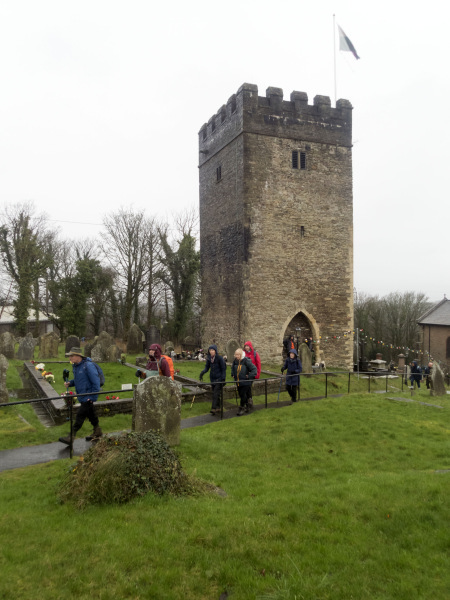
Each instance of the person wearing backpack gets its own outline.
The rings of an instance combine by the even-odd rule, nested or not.
[[[100,390],[100,375],[94,362],[83,355],[80,348],[73,347],[67,355],[73,367],[73,379],[64,383],[67,388],[75,386],[76,394],[90,394],[87,396],[78,397],[80,405],[77,412],[71,438],[70,433],[68,436],[59,438],[60,442],[70,445],[74,440],[78,431],[82,426],[87,417],[94,429],[92,434],[86,437],[87,441],[98,439],[103,435],[95,408],[95,403],[98,398],[98,393]]]
[[[289,352],[288,358],[286,359],[281,371],[282,375],[286,369],[287,371],[286,384],[286,388],[291,398],[292,402],[296,402],[297,390],[298,385],[299,387],[299,378],[298,374],[302,373],[302,363],[298,357],[296,349],[292,348]]]
[[[250,359],[245,356],[245,351],[239,347],[235,352],[232,367],[231,374],[236,382],[236,384],[240,399],[240,406],[236,416],[240,416],[249,411],[249,406],[248,401],[251,396],[251,386],[257,374],[257,369]]]
[[[261,371],[261,362],[259,354],[254,350],[253,346],[251,341],[247,341],[244,345],[245,356],[249,358],[254,365],[256,366],[257,372],[255,379],[259,379]],[[248,404],[250,408],[253,406],[253,401],[251,389],[250,387],[250,395],[248,398]]]
[[[422,379],[422,372],[421,368],[418,364],[417,360],[415,360],[410,363],[411,364],[410,379],[411,385],[411,389],[413,389],[414,385],[415,382],[420,390],[420,383]]]
[[[152,344],[149,349],[149,359],[145,368],[149,371],[158,371],[161,376],[171,377],[171,373],[170,368],[168,361],[165,356],[162,355],[162,347],[158,344]]]

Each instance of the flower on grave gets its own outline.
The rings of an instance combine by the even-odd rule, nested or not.
[[[45,365],[44,363],[40,363],[35,366],[35,370],[42,371],[45,369]]]
[[[55,379],[53,374],[51,372],[47,372],[49,373],[46,373],[45,378],[49,383],[54,383]]]
[[[106,397],[106,400],[110,400],[110,396],[108,394]]]

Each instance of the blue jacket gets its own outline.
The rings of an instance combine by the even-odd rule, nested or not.
[[[93,394],[89,396],[79,397],[78,399],[80,403],[84,403],[89,400],[96,401],[98,397],[97,395],[100,390],[100,378],[96,368],[91,360],[91,359],[84,357],[81,362],[77,364],[73,364],[73,379],[69,381],[69,387],[75,386],[76,394],[91,393]]]
[[[298,374],[302,372],[302,364],[299,358],[295,349],[290,349],[288,353],[294,353],[296,358],[291,359],[289,355],[285,362],[283,367],[283,371],[287,369],[286,385],[290,385],[299,386],[299,376],[289,376],[292,374]]]
[[[210,369],[210,380],[212,383],[221,381],[225,382],[226,378],[226,364],[222,356],[219,356],[217,346],[213,344],[208,349],[208,356],[206,360],[206,364],[200,375],[203,376]],[[209,349],[215,349],[215,354],[214,361],[211,361],[211,357],[209,353]]]

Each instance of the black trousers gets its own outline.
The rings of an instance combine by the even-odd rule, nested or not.
[[[223,384],[221,383],[213,383],[211,384],[213,397],[212,401],[212,405],[211,409],[213,410],[221,408],[220,407],[221,391]]]
[[[286,389],[288,392],[292,400],[294,401],[296,400],[297,392],[297,387],[299,386],[294,385],[290,385],[286,384]]]
[[[240,399],[240,406],[243,407],[248,405],[248,401],[252,396],[251,385],[238,385],[237,387]]]
[[[95,407],[95,403],[91,401],[87,401],[79,404],[81,405],[78,408],[75,421],[73,428],[75,434],[82,426],[87,417],[94,428],[99,425],[99,420],[96,413]]]

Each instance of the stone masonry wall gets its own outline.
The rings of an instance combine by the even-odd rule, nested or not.
[[[259,97],[256,86],[244,84],[237,93],[200,131],[200,222],[201,228],[203,345],[208,345],[214,338],[222,349],[230,338],[235,338],[241,343],[251,338],[263,361],[280,362],[283,338],[292,319],[301,311],[308,321],[315,340],[323,340],[315,347],[317,359],[324,359],[328,365],[351,368],[353,343],[353,264],[352,207],[351,104],[340,99],[333,109],[328,98],[317,95],[312,106],[308,105],[306,93],[292,92],[290,102],[284,101],[280,88],[268,88],[266,98]],[[306,155],[307,169],[292,169],[292,151],[303,151]],[[217,180],[217,167],[221,167],[221,180]]]

